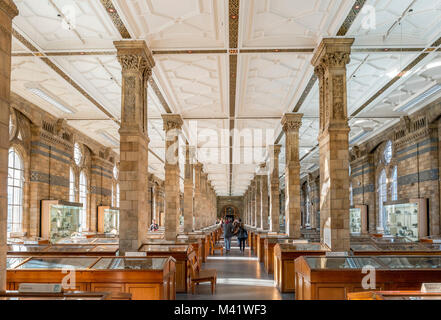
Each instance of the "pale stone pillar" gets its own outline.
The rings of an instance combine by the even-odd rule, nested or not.
[[[301,126],[301,122],[302,114],[292,113],[288,113],[283,116],[282,121],[283,129],[285,133],[285,138],[286,144],[285,149],[286,153],[285,182],[285,192],[286,196],[285,203],[285,213],[286,229],[287,233],[290,237],[299,238],[301,237],[301,214],[300,191],[300,172],[299,149],[299,129]]]
[[[7,215],[8,209],[7,190],[8,168],[9,132],[9,115],[11,71],[11,63],[12,19],[19,14],[17,8],[12,0],[3,0],[0,4],[0,95],[0,292],[6,291],[6,265],[7,243]]]
[[[165,224],[165,240],[176,240],[179,229],[180,203],[180,176],[178,151],[179,149],[179,136],[181,133],[181,129],[183,122],[181,116],[178,114],[163,114],[163,127],[166,135],[165,144]]]
[[[349,224],[349,148],[348,138],[349,130],[347,113],[346,66],[350,60],[351,47],[354,42],[354,38],[325,38],[316,50],[311,62],[319,79],[320,111],[319,145],[320,155],[320,188],[321,240],[334,251],[349,251],[350,247]]]
[[[243,196],[243,210],[244,222],[245,224],[249,224],[248,219],[247,202],[247,192],[245,192]]]
[[[144,41],[118,41],[114,42],[117,51],[117,56],[122,68],[122,97],[120,137],[120,172],[119,176],[120,192],[120,251],[123,255],[127,251],[137,251],[145,236],[149,226],[149,207],[147,203],[148,177],[148,146],[149,142],[147,126],[147,86],[153,68],[155,64],[151,52]]]
[[[269,170],[270,192],[270,231],[275,232],[280,232],[280,223],[279,219],[280,213],[280,207],[279,174],[279,156],[281,149],[281,145],[273,145],[269,147],[269,156],[270,166]]]
[[[202,227],[202,211],[203,201],[202,197],[201,180],[202,169],[203,167],[201,163],[196,163],[194,166],[194,208],[195,224],[194,228],[199,231]]]
[[[261,228],[264,230],[269,230],[268,218],[269,214],[268,193],[268,176],[267,172],[266,163],[262,163],[260,166],[261,192]]]
[[[251,182],[250,187],[251,196],[250,203],[251,214],[252,222],[252,226],[255,227],[257,226],[256,219],[256,178],[255,176]]]
[[[261,177],[260,175],[256,175],[255,180],[255,214],[256,228],[261,229],[262,227],[261,222],[262,224],[261,217]]]
[[[194,189],[193,182],[193,162],[195,151],[194,147],[187,145],[185,147],[185,163],[184,186],[184,232],[191,232],[194,230],[193,221],[193,193]]]
[[[208,174],[202,171],[201,176],[201,191],[202,201],[201,220],[201,227],[204,228],[207,226],[207,207],[208,209],[207,202],[207,182]]]

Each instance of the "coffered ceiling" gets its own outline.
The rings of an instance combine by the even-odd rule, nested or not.
[[[145,40],[154,54],[156,64],[148,92],[149,135],[150,139],[149,170],[160,178],[164,177],[164,138],[161,113],[180,113],[184,119],[184,137],[180,140],[198,146],[197,159],[201,161],[218,195],[243,195],[260,164],[268,159],[267,146],[276,143],[285,144],[280,124],[283,113],[300,112],[304,114],[300,135],[300,151],[302,176],[318,166],[318,87],[310,62],[313,52],[323,37],[346,36],[356,38],[348,70],[348,109],[351,129],[350,140],[352,145],[360,143],[396,122],[401,116],[417,110],[440,93],[434,89],[440,80],[441,58],[434,48],[440,43],[441,3],[431,0],[132,0],[14,0],[21,12],[14,22],[12,90],[60,118],[66,118],[69,124],[106,146],[118,151],[118,134],[121,105],[121,70],[113,44],[115,40]],[[29,91],[29,86],[38,86],[73,110],[72,114],[65,114]],[[429,89],[436,93],[415,104],[415,98],[425,95]],[[280,176],[284,171],[284,146],[280,158]],[[181,152],[181,169],[184,158]]]

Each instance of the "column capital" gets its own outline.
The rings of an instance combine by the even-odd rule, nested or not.
[[[132,40],[130,41],[114,41],[114,45],[117,50],[117,56],[118,60],[122,67],[122,72],[131,71],[137,71],[142,72],[147,71],[151,76],[151,69],[155,66],[155,62],[152,54],[145,41],[143,40]]]
[[[183,122],[182,118],[180,114],[162,114],[164,131],[168,132],[172,130],[181,130]]]
[[[316,49],[313,57],[311,61],[312,65],[317,69],[315,71],[317,75],[324,70],[331,68],[342,68],[346,66],[350,61],[351,46],[354,42],[355,38],[324,38],[320,44]]]
[[[1,1],[0,2],[0,10],[7,14],[11,20],[19,14],[19,12],[15,4],[12,0],[3,0]]]
[[[203,164],[199,162],[196,162],[194,165],[194,169],[202,172],[203,166]]]
[[[278,157],[281,151],[281,147],[283,146],[279,145],[269,145],[268,148],[270,157]]]
[[[264,163],[259,164],[258,173],[256,173],[260,176],[264,176],[268,174],[267,170],[267,166],[266,162],[262,162]]]
[[[285,113],[281,121],[282,127],[283,125],[283,130],[285,133],[299,130],[302,124],[301,120],[303,116],[303,114],[299,113]]]

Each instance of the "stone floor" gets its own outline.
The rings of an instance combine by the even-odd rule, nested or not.
[[[217,252],[215,256],[209,256],[206,263],[203,264],[203,269],[216,269],[218,277],[215,295],[211,295],[210,284],[202,284],[196,287],[196,295],[188,294],[177,294],[176,299],[179,300],[277,300],[294,300],[294,294],[281,294],[275,286],[273,279],[273,275],[268,275],[265,270],[263,264],[258,262],[257,257],[252,254],[250,248],[246,248],[245,253],[241,253],[238,246],[237,240],[233,238],[231,252],[222,256]]]

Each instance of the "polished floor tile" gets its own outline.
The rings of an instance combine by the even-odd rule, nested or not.
[[[196,294],[177,294],[177,300],[273,300],[294,299],[294,294],[281,294],[275,286],[273,275],[268,275],[264,268],[263,263],[259,263],[256,257],[254,256],[249,247],[247,247],[244,253],[240,252],[237,241],[233,238],[231,251],[226,255],[225,250],[222,257],[219,252],[213,256],[209,256],[206,263],[203,264],[203,269],[217,269],[217,278],[218,276],[215,296],[211,294],[211,289],[209,284],[201,284],[196,287]]]

